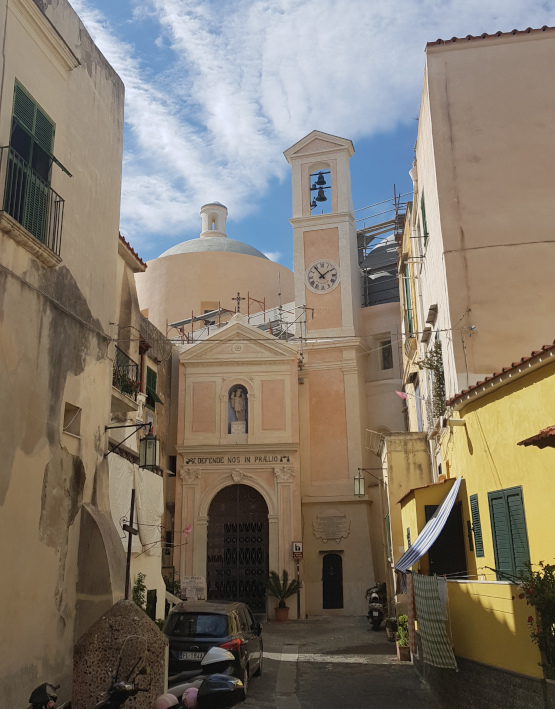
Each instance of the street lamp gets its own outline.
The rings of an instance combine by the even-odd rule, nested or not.
[[[152,426],[151,424],[148,433],[140,440],[139,449],[139,467],[145,469],[152,470],[159,467],[160,457],[160,440],[152,433]]]
[[[160,440],[153,434],[152,423],[140,423],[138,424],[132,424],[105,426],[105,430],[128,428],[134,428],[133,432],[105,454],[104,458],[115,451],[133,435],[140,429],[148,428],[147,434],[139,441],[139,467],[144,469],[153,470],[159,467],[160,455]]]
[[[365,497],[365,482],[364,477],[360,469],[354,479],[354,495],[358,497]]]

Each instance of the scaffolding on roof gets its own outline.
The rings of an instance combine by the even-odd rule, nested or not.
[[[356,219],[364,224],[357,228],[358,259],[362,274],[362,307],[366,307],[400,301],[397,269],[398,253],[397,248],[401,241],[408,202],[401,199],[411,193],[397,195],[394,185],[394,197],[356,211],[372,210],[368,214]],[[375,211],[377,206],[389,206],[388,208]],[[383,220],[384,215],[389,215],[387,219]]]

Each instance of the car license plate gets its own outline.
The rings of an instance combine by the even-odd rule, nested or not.
[[[372,613],[373,617],[377,617],[379,616],[379,612],[377,611],[373,611]]]
[[[203,660],[205,653],[203,652],[191,652],[179,651],[179,660]]]

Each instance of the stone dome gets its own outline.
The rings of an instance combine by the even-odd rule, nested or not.
[[[208,237],[191,239],[178,244],[170,248],[160,255],[160,258],[185,253],[214,252],[230,252],[253,256],[268,260],[264,254],[248,244],[223,236],[212,236]]]

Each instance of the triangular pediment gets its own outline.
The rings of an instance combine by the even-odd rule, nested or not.
[[[222,363],[227,362],[234,363],[294,360],[298,357],[296,347],[283,341],[279,340],[255,327],[241,322],[235,322],[194,345],[181,352],[180,361],[185,364],[192,363]]]
[[[283,153],[288,161],[295,158],[300,158],[306,156],[315,156],[339,150],[347,150],[350,158],[354,153],[354,147],[351,140],[314,130]]]

